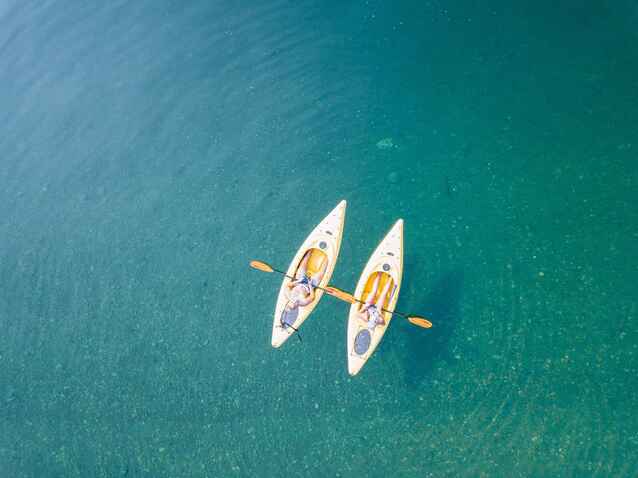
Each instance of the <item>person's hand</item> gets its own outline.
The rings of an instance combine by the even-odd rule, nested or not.
[[[286,295],[290,302],[295,304],[299,302],[299,290],[295,288],[291,288],[287,294]]]

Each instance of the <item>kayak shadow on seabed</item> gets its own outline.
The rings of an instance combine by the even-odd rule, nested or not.
[[[430,375],[433,369],[442,359],[446,361],[450,358],[449,342],[460,317],[460,301],[463,283],[463,274],[461,270],[453,270],[446,273],[424,292],[424,296],[411,309],[422,311],[433,322],[434,327],[427,331],[411,330],[402,338],[406,343],[405,348],[407,352],[404,361],[405,382],[410,387],[419,387],[425,378]],[[405,327],[412,327],[409,323]]]

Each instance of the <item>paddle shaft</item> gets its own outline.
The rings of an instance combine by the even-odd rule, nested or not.
[[[397,311],[390,311],[384,308],[380,309],[384,312],[401,316],[408,319],[408,315]],[[285,272],[277,269],[271,266],[272,270],[275,272],[279,273],[292,280],[296,279],[290,276]],[[354,300],[362,304],[365,304],[365,302],[352,296],[353,300]],[[323,287],[317,286],[314,288],[327,292]],[[328,294],[331,295],[333,294]]]
[[[410,316],[401,312],[397,311],[390,311],[382,307],[381,311],[388,313],[398,315],[409,320]],[[280,273],[291,280],[296,280],[295,278],[290,276],[285,272],[268,265],[265,266],[269,267],[274,272]],[[323,291],[328,293],[328,294],[338,298],[345,301],[349,302],[349,300],[335,295],[329,291],[324,288],[317,285],[315,288]],[[353,300],[362,304],[365,304],[365,302],[361,300],[356,298],[352,295],[348,294]]]

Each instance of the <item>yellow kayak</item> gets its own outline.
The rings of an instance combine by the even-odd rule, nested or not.
[[[305,240],[295,255],[288,268],[286,274],[291,277],[296,277],[304,258],[306,262],[306,276],[310,278],[324,270],[323,276],[314,286],[324,287],[328,284],[335,267],[341,244],[347,202],[343,199],[315,228]],[[272,333],[272,346],[278,348],[300,327],[319,302],[323,294],[322,290],[314,288],[314,300],[307,305],[290,308],[290,304],[299,298],[296,289],[292,290],[288,287],[292,280],[286,277],[282,282],[275,310]]]
[[[383,290],[387,290],[383,308],[390,312],[394,311],[398,298],[402,279],[403,261],[403,220],[399,219],[380,243],[369,259],[360,277],[355,290],[354,297],[364,302],[369,299],[373,304],[379,299]],[[348,369],[350,375],[356,375],[361,369],[377,347],[389,325],[392,313],[379,311],[379,318],[385,323],[377,323],[368,319],[369,315],[362,314],[363,304],[356,302],[351,305],[348,323],[347,343]],[[374,297],[369,297],[375,288],[376,281],[376,293]]]

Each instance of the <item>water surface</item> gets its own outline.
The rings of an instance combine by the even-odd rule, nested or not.
[[[0,427],[0,467],[9,476],[483,476],[636,476],[638,472],[637,365],[637,239],[638,10],[632,1],[561,6],[549,1],[514,7],[510,2],[287,2],[121,1],[100,5],[60,1],[0,1]],[[397,217],[405,219],[405,270],[398,310],[425,315],[436,325],[427,332],[396,318],[376,353],[357,378],[347,376],[345,343],[347,307],[326,296],[302,329],[302,340],[290,339],[280,351],[270,348],[270,327],[280,278],[250,270],[246,263],[256,257],[284,269],[309,231],[342,198],[349,200],[345,234],[333,283],[351,291],[370,253]]]

